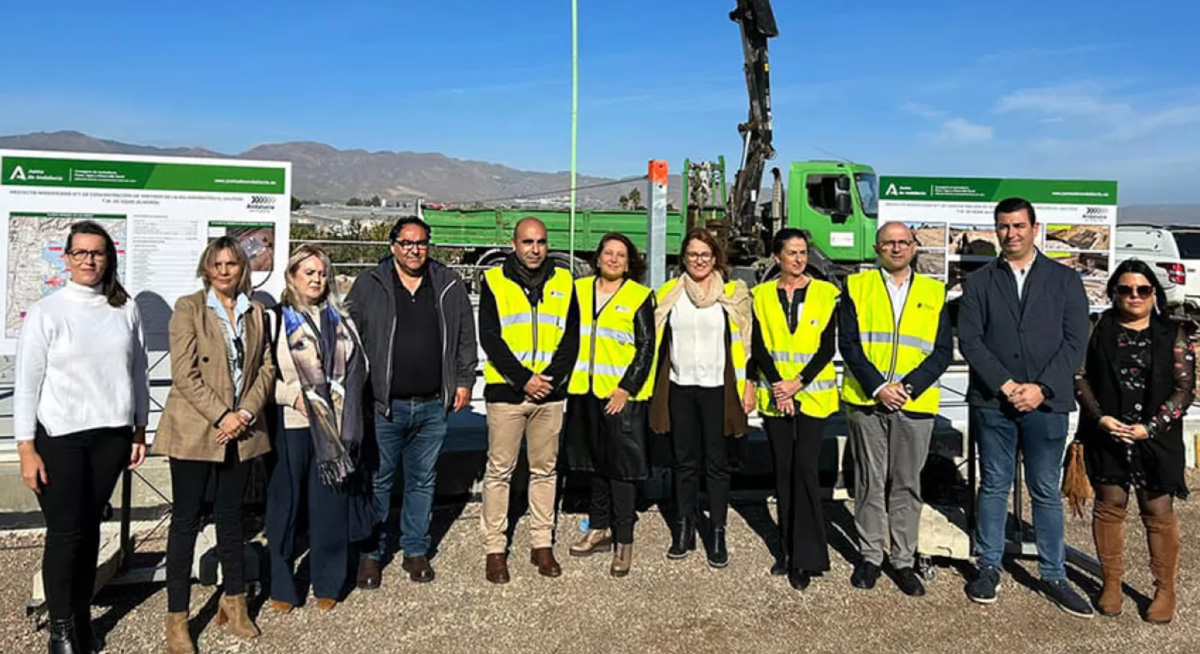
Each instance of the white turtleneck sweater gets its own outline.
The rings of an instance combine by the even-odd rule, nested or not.
[[[48,435],[54,437],[96,428],[146,425],[149,399],[146,356],[139,313],[132,297],[123,307],[111,307],[98,287],[90,287],[68,282],[66,286],[32,305],[25,315],[18,338],[13,422],[14,436],[19,441],[34,440],[36,423],[41,423]]]

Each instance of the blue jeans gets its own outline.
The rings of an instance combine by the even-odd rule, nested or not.
[[[400,519],[401,539],[400,546],[406,557],[425,556],[430,545],[429,529],[436,479],[436,465],[447,430],[447,422],[442,401],[438,399],[425,400],[392,400],[392,420],[375,413],[376,438],[379,452],[379,469],[374,478],[375,504],[378,510],[380,538],[376,549],[367,555],[378,561],[385,557],[389,532],[388,517],[395,474],[399,462],[403,464],[404,492]]]
[[[1023,455],[1025,481],[1032,502],[1032,515],[1039,558],[1039,574],[1044,581],[1065,580],[1064,519],[1060,494],[1060,482],[1068,425],[1068,414],[1034,411],[1022,415],[990,408],[972,407],[971,419],[976,429],[981,477],[977,507],[976,548],[980,565],[1000,568],[1005,546],[1005,528],[1008,512],[1008,497],[1014,482],[1018,443]]]

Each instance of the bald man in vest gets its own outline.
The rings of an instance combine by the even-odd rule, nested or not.
[[[482,523],[486,541],[486,579],[493,583],[508,583],[507,540],[510,484],[523,439],[527,439],[529,470],[529,523],[532,563],[542,576],[559,577],[562,571],[553,554],[553,538],[557,455],[568,383],[576,361],[579,344],[579,308],[573,300],[574,283],[570,271],[558,267],[549,259],[547,229],[539,219],[528,217],[520,220],[514,228],[513,251],[501,265],[485,272],[479,304],[479,341],[488,359],[484,369],[488,432],[488,458],[483,482]]]
[[[873,589],[880,573],[890,532],[890,559],[897,585],[906,595],[919,596],[926,592],[913,567],[922,505],[920,475],[928,454],[935,417],[939,408],[939,379],[953,359],[951,327],[946,308],[944,282],[916,273],[913,264],[919,245],[911,229],[902,223],[888,222],[878,229],[875,247],[881,267],[849,276],[840,311],[839,346],[846,368],[842,390],[855,465],[855,518],[863,559],[855,568],[851,581],[856,588]]]

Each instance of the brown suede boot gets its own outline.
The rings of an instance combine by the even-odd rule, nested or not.
[[[1093,534],[1097,556],[1101,564],[1103,588],[1097,603],[1097,609],[1101,615],[1112,617],[1121,615],[1123,596],[1122,589],[1123,565],[1124,521],[1127,513],[1124,508],[1096,501],[1093,510]]]
[[[215,622],[219,626],[228,623],[230,631],[236,636],[244,640],[249,640],[257,638],[261,632],[250,618],[248,614],[245,593],[233,596],[223,594],[219,601],[219,607]]]
[[[188,612],[170,612],[166,618],[166,642],[168,654],[195,654],[196,651],[189,632]]]
[[[1180,554],[1180,538],[1177,515],[1172,513],[1159,516],[1141,516],[1146,529],[1147,539],[1150,552],[1150,565],[1156,588],[1154,598],[1146,613],[1146,621],[1155,624],[1167,624],[1172,620],[1176,602],[1175,586]]]

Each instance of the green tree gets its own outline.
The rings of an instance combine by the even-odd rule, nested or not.
[[[629,206],[629,197],[626,195],[621,195],[618,200],[621,210],[628,210]]]
[[[640,191],[635,187],[629,192],[628,197],[629,204],[631,209],[635,209],[642,208],[642,200]]]

